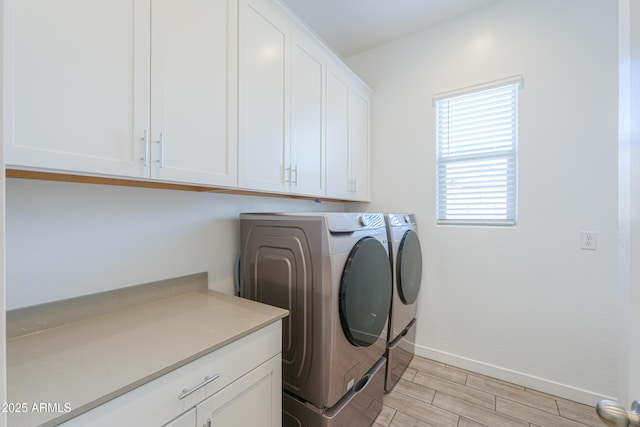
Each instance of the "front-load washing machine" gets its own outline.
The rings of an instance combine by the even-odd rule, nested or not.
[[[290,314],[283,322],[283,424],[288,425],[348,426],[371,425],[381,408],[384,391],[384,355],[386,351],[387,323],[392,293],[392,279],[384,218],[382,214],[348,213],[275,213],[271,214],[241,214],[240,293],[242,297],[288,309]]]
[[[390,391],[399,380],[411,361],[415,353],[416,322],[417,310],[417,297],[420,289],[422,273],[422,255],[420,243],[417,233],[417,226],[414,214],[385,214],[385,220],[387,224],[390,258],[393,274],[393,295],[389,319],[385,391]]]

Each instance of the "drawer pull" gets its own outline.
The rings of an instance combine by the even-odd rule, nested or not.
[[[179,401],[185,398],[191,394],[204,387],[208,384],[217,379],[220,377],[220,374],[216,374],[211,377],[206,377],[205,376],[204,381],[190,389],[184,389],[182,393],[179,397]]]

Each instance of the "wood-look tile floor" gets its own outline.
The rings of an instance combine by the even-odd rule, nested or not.
[[[606,426],[599,419],[593,407],[585,405],[464,370],[415,356],[402,378],[390,393],[384,396],[382,411],[374,423],[375,427],[387,426],[396,427],[421,426],[446,427],[599,427]]]

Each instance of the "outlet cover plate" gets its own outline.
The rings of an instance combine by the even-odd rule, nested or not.
[[[580,231],[580,245],[581,249],[586,250],[596,250],[598,241],[597,236],[598,238],[597,232],[591,231]]]

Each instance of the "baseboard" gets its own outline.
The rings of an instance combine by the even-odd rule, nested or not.
[[[618,400],[614,397],[602,395],[598,393],[564,384],[494,365],[438,350],[424,346],[416,345],[416,355],[467,370],[498,379],[516,384],[542,392],[550,394],[570,400],[588,405],[593,406],[600,400],[605,399]]]

